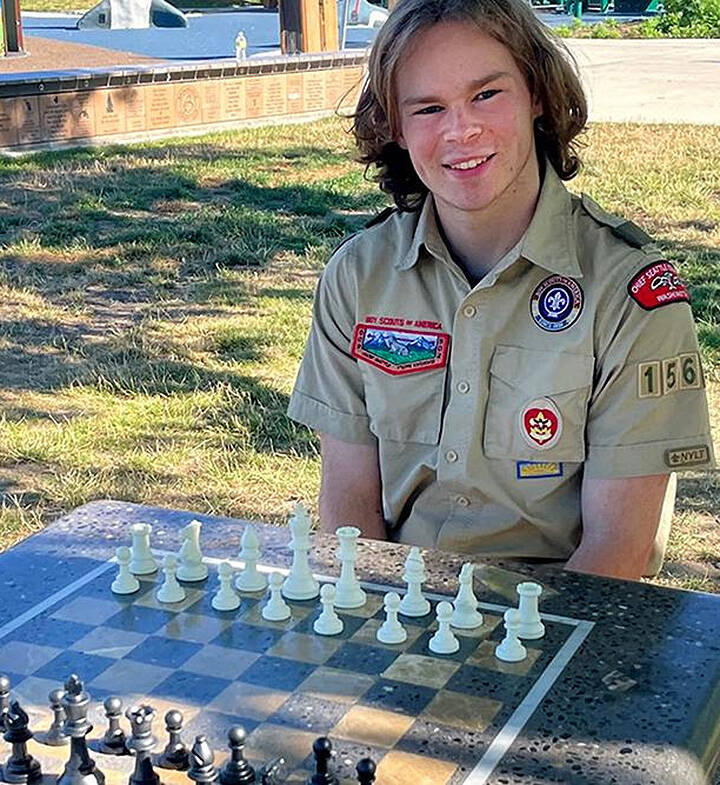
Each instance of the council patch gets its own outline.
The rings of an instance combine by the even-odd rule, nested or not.
[[[403,329],[389,329],[361,323],[355,326],[351,348],[351,355],[392,375],[404,375],[446,366],[450,336],[446,333]]]
[[[690,302],[690,296],[684,281],[679,277],[673,265],[668,262],[659,262],[648,265],[637,273],[628,284],[627,290],[633,300],[645,310],[651,310],[677,302]]]
[[[576,322],[580,316],[583,308],[584,298],[582,289],[575,280],[560,275],[554,275],[544,279],[538,284],[532,294],[530,304],[531,316],[536,325],[545,331],[558,332],[566,329]]]

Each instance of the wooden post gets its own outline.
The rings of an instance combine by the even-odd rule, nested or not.
[[[282,54],[295,54],[301,52],[311,52],[334,51],[338,50],[338,31],[337,0],[279,0],[280,36]]]
[[[21,17],[19,0],[2,0],[2,10],[3,36],[6,54],[19,54],[24,52],[24,48]]]

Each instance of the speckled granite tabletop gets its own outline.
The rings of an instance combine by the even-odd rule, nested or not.
[[[561,783],[583,785],[709,785],[720,754],[720,596],[664,589],[641,583],[595,578],[550,568],[495,561],[476,561],[475,588],[479,601],[500,606],[514,605],[516,582],[531,578],[544,586],[540,609],[543,615],[582,620],[593,624],[586,637],[527,720],[508,750],[482,781],[497,785]],[[245,522],[234,520],[110,501],[87,504],[0,556],[0,671],[18,671],[12,662],[2,660],[3,642],[45,602],[111,558],[117,545],[129,544],[128,525],[139,521],[153,524],[152,548],[174,552],[180,543],[179,529],[194,518],[203,521],[202,548],[207,557],[236,558]],[[360,541],[357,571],[362,581],[401,587],[406,548],[401,545]],[[463,558],[426,549],[427,591],[452,598],[457,588],[457,577]],[[286,568],[290,564],[289,532],[283,527],[258,526],[265,564]],[[338,575],[334,538],[314,536],[310,560],[316,574]],[[423,753],[432,756],[432,742]]]

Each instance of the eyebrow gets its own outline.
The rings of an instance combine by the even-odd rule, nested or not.
[[[470,90],[477,90],[498,79],[511,75],[507,72],[503,71],[497,71],[478,79],[473,80],[469,85]],[[429,96],[412,96],[402,101],[400,106],[406,106],[420,104],[428,104],[437,103],[438,99],[431,95]]]

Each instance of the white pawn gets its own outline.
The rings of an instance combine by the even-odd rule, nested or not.
[[[260,556],[259,541],[253,525],[247,525],[243,533],[241,544],[241,551],[238,558],[244,562],[244,568],[237,577],[235,585],[238,590],[251,592],[264,590],[267,584],[265,576],[257,570],[257,564]]]
[[[184,538],[183,544],[180,551],[180,565],[176,576],[181,580],[192,582],[204,580],[208,574],[207,566],[203,563],[203,558],[199,543],[200,531],[202,525],[200,521],[194,520],[180,530]]]
[[[378,630],[376,636],[380,642],[388,644],[398,644],[407,641],[407,633],[398,619],[398,615],[400,604],[400,596],[395,592],[387,592],[384,598],[384,606],[386,615],[386,619]]]
[[[111,591],[116,594],[130,594],[136,592],[140,587],[140,583],[131,573],[130,568],[131,552],[127,546],[122,546],[116,549],[116,559],[119,567],[117,575],[111,585]]]
[[[263,607],[261,613],[262,617],[269,621],[283,621],[291,618],[291,609],[284,601],[282,597],[282,589],[283,577],[281,573],[274,571],[269,576],[269,580],[270,596],[267,602]]]
[[[165,576],[165,581],[158,590],[156,594],[157,600],[164,603],[175,603],[183,601],[186,597],[186,593],[183,587],[178,583],[176,575],[178,567],[177,557],[172,554],[167,554],[164,559],[163,564],[163,572]]]
[[[341,563],[341,573],[336,585],[336,595],[335,604],[337,608],[350,609],[361,607],[365,604],[367,597],[355,575],[355,565],[357,558],[357,540],[362,531],[355,526],[344,526],[337,529],[335,533],[339,541],[339,556]]]
[[[516,662],[524,660],[527,655],[527,651],[521,642],[517,634],[519,623],[519,611],[515,608],[510,608],[504,614],[506,633],[505,637],[495,649],[495,657],[506,662]]]
[[[531,640],[542,638],[545,633],[545,628],[541,620],[538,608],[539,597],[543,591],[538,583],[528,581],[519,584],[516,589],[519,596],[519,620],[518,637]]]
[[[211,604],[214,609],[220,611],[231,611],[237,609],[240,605],[240,599],[232,587],[233,575],[233,570],[232,566],[229,562],[225,561],[220,563],[218,570],[218,574],[220,586],[218,590],[211,600]]]
[[[473,577],[474,565],[468,561],[461,568],[459,579],[459,590],[454,602],[454,608],[451,621],[452,626],[459,629],[473,629],[479,627],[483,624],[483,616],[477,609],[477,601],[473,589]]]
[[[336,635],[343,631],[343,622],[334,610],[335,588],[333,584],[325,584],[321,587],[320,594],[320,598],[323,608],[320,615],[313,624],[313,628],[316,633],[322,635]]]
[[[450,626],[453,610],[451,603],[446,601],[441,601],[438,605],[436,610],[438,626],[437,632],[433,635],[428,644],[430,651],[437,654],[450,654],[458,651],[460,647],[459,641],[451,631]]]
[[[421,586],[426,577],[424,561],[418,547],[412,547],[406,560],[403,578],[407,585],[407,592],[401,601],[400,611],[403,615],[411,617],[419,617],[427,615],[431,609],[430,602],[423,597]]]
[[[130,571],[135,575],[144,575],[152,573],[157,570],[157,564],[150,549],[150,535],[153,528],[148,524],[138,523],[131,526],[132,545],[131,554]]]

